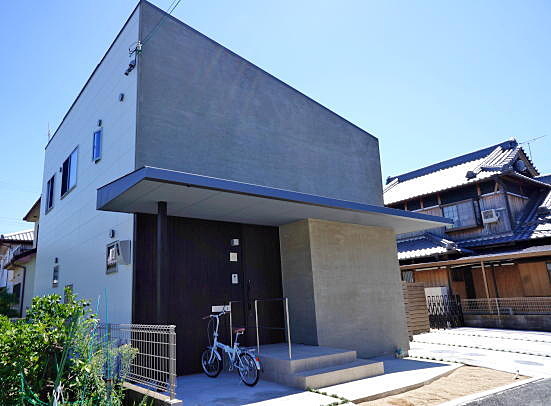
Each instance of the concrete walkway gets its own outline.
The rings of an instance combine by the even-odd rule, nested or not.
[[[178,377],[177,398],[183,400],[185,406],[221,405],[228,406],[246,405],[263,406],[285,405],[314,406],[329,405],[340,400],[328,395],[341,396],[353,400],[376,397],[388,392],[393,393],[415,387],[449,373],[460,365],[405,359],[377,358],[373,360],[383,361],[386,374],[320,389],[320,393],[324,391],[327,395],[305,391],[262,380],[255,387],[249,388],[241,382],[237,373],[223,373],[217,378],[213,379],[200,374]]]
[[[446,330],[437,330],[415,336],[409,352],[410,356],[422,359],[455,362],[505,371],[535,377],[551,377],[551,333],[539,332],[469,328]]]

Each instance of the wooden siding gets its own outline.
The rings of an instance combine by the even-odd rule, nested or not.
[[[520,274],[517,265],[510,266],[495,266],[492,271],[497,285],[497,291],[498,297],[504,298],[517,297],[523,297],[525,294]]]
[[[430,330],[429,318],[425,294],[425,284],[421,283],[410,283],[402,282],[402,289],[404,301],[408,334],[410,337],[415,334],[426,332]]]
[[[529,200],[527,197],[523,197],[521,196],[508,193],[507,196],[509,202],[509,206],[511,210],[511,214],[514,220],[515,221],[519,219],[525,208]]]
[[[168,217],[168,266],[167,285],[163,290],[168,293],[162,299],[164,307],[169,309],[168,322],[177,326],[177,374],[200,372],[200,354],[208,343],[207,324],[201,317],[210,313],[212,305],[226,304],[230,301],[236,301],[232,311],[234,326],[244,326],[248,328],[240,344],[252,346],[256,344],[254,316],[254,298],[282,298],[282,290],[278,228],[201,220],[176,217]],[[156,242],[156,216],[141,214],[137,216],[136,226],[134,296],[133,323],[156,324],[155,306],[156,296],[155,264],[157,251]],[[281,304],[279,308],[264,308],[260,322],[263,326],[284,327]],[[283,341],[282,331],[261,329],[261,344]],[[228,317],[224,317],[220,325],[221,341],[230,344]],[[229,252],[237,252],[238,262],[229,262]],[[240,239],[240,246],[230,247],[230,240],[236,238]],[[232,273],[238,275],[239,284],[231,284]]]
[[[525,296],[551,296],[551,284],[548,272],[546,267],[546,263],[542,261],[542,262],[523,263],[517,264],[524,289]]]
[[[416,271],[414,273],[414,282],[424,283],[426,287],[448,286],[448,278],[447,269],[434,269],[436,270]]]

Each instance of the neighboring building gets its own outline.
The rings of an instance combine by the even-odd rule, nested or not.
[[[80,296],[90,299],[100,315],[109,322],[177,324],[178,373],[194,372],[200,368],[199,355],[208,341],[203,317],[213,306],[234,301],[234,323],[254,326],[254,299],[288,297],[292,342],[357,350],[360,357],[392,353],[397,348],[409,348],[396,254],[395,234],[446,225],[445,219],[383,207],[378,139],[147,2],[140,2],[83,88],[46,147],[35,290],[37,294],[59,292],[68,285]],[[262,307],[260,325],[283,326],[282,309]],[[262,344],[283,339],[276,330],[261,330]],[[252,328],[246,332],[245,343],[254,344],[256,335]],[[140,40],[141,50],[127,54]]]
[[[36,249],[34,236],[36,230],[26,230],[18,232],[0,235],[0,274],[3,285],[9,293],[13,293],[18,301],[14,306],[14,310],[17,311],[19,317],[24,317],[26,310],[30,305],[34,294],[34,281]]]
[[[389,207],[420,213],[447,217],[453,220],[454,224],[432,230],[401,235],[398,239],[398,255],[404,281],[424,282],[429,286],[444,286],[464,298],[551,296],[551,175],[541,176],[519,143],[512,139],[502,143],[397,176],[389,177],[384,192],[385,204]]]

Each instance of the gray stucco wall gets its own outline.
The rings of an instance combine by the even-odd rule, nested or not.
[[[356,350],[361,358],[393,353],[398,347],[406,351],[409,347],[404,305],[399,274],[394,231],[386,228],[372,227],[310,219],[280,227],[280,237],[282,261],[283,292],[289,299],[292,339],[300,338],[303,343],[306,336],[315,337],[318,345]],[[304,288],[310,283],[312,287],[310,291]],[[298,336],[292,330],[300,328]]]
[[[136,168],[148,165],[343,199],[382,205],[382,189],[378,143],[377,139],[228,50],[172,17],[167,17],[144,47],[138,63],[138,118],[136,152]],[[140,30],[143,39],[161,19],[160,11],[147,3],[142,3]]]

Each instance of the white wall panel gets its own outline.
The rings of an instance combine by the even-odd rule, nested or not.
[[[139,11],[136,11],[127,24],[101,63],[52,139],[46,148],[43,181],[43,196],[45,196],[47,181],[52,175],[56,175],[54,208],[46,214],[44,202],[41,209],[35,285],[35,294],[40,295],[56,292],[62,296],[65,285],[72,284],[79,297],[89,299],[95,311],[104,317],[106,297],[109,305],[108,322],[131,322],[132,265],[120,265],[117,273],[107,275],[105,261],[106,245],[114,240],[133,240],[133,216],[129,214],[96,211],[96,192],[97,188],[135,169],[135,156],[137,69],[128,76],[122,75],[129,63],[128,47],[138,39]],[[60,167],[75,147],[79,147],[77,186],[64,197],[60,199],[61,181]],[[103,134],[102,159],[95,164],[92,160],[93,131],[97,128],[98,118],[102,120]],[[58,288],[52,287],[53,260],[58,257],[60,270]],[[114,229],[117,235],[114,239],[109,238],[109,229]],[[123,102],[118,101],[120,92],[125,94]],[[96,309],[100,297],[101,309]]]

